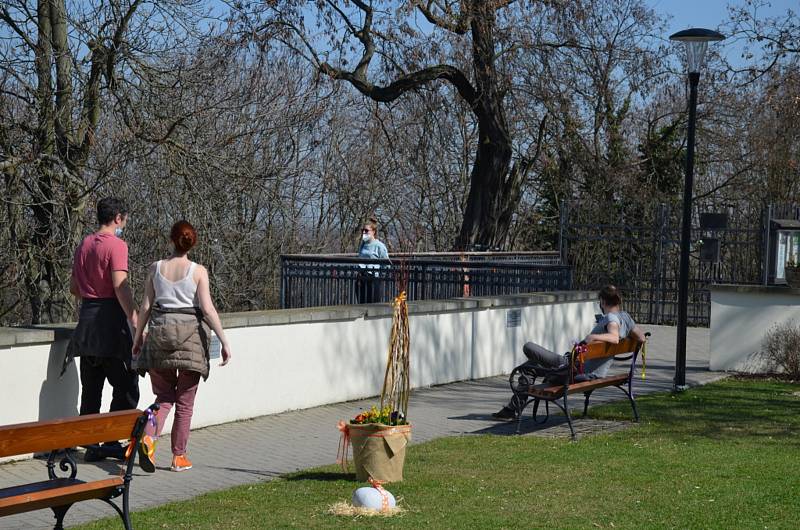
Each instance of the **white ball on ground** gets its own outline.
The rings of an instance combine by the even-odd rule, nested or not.
[[[383,510],[384,496],[386,496],[386,509],[391,509],[396,507],[396,501],[394,496],[389,492],[385,490],[381,491],[373,487],[362,487],[355,490],[352,497],[352,504],[356,507],[363,507],[379,511]]]

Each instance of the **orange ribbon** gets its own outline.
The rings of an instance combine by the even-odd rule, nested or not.
[[[144,453],[152,459],[154,456],[155,448],[156,444],[156,440],[149,436],[149,435],[144,434],[140,442],[138,442],[142,444]],[[149,439],[149,445],[147,442]]]
[[[386,512],[389,508],[389,504],[388,493],[381,485],[385,482],[377,480],[370,476],[368,479],[368,481],[372,487],[376,489],[380,494],[382,498],[381,512]]]
[[[136,437],[132,437],[129,441],[129,443],[125,453],[124,458],[127,461],[129,458],[137,441]]]
[[[345,472],[348,471],[348,463],[347,458],[350,442],[350,433],[348,424],[341,419],[336,426],[341,433],[337,455],[337,463],[341,465],[342,468]]]

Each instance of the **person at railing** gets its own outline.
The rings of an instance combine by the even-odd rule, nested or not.
[[[154,439],[160,434],[171,408],[175,405],[175,417],[171,435],[172,462],[171,469],[175,471],[185,471],[193,466],[186,453],[194,402],[200,378],[208,378],[211,335],[209,327],[214,330],[221,344],[222,367],[231,359],[231,349],[225,335],[217,312],[210,295],[208,271],[202,266],[189,260],[187,255],[197,242],[197,232],[188,221],[179,221],[173,225],[170,236],[174,246],[174,253],[170,258],[153,263],[149,267],[140,319],[133,345],[133,355],[140,374],[149,373],[153,391],[160,406],[153,424],[148,422],[142,442],[139,447],[140,464],[145,471],[152,472],[156,469],[153,457],[155,446]],[[150,327],[145,339],[144,328],[149,321]]]
[[[380,301],[379,284],[378,278],[380,265],[376,264],[361,263],[356,284],[356,296],[358,303],[372,303]],[[358,251],[358,257],[368,259],[388,259],[389,255],[385,244],[377,238],[378,226],[375,217],[370,217],[362,226],[361,240]]]
[[[645,334],[636,324],[631,316],[626,312],[622,310],[622,295],[614,285],[607,285],[598,293],[599,305],[602,315],[597,315],[598,319],[593,329],[582,341],[586,343],[599,342],[606,342],[615,344],[630,335],[643,343],[646,339]],[[528,342],[523,347],[523,352],[529,360],[526,365],[535,371],[537,367],[541,367],[543,373],[548,373],[555,369],[569,365],[569,353],[560,355],[532,342]],[[584,373],[576,376],[575,381],[588,380],[605,377],[613,361],[612,357],[599,360],[588,360],[584,366]],[[518,412],[522,407],[524,397],[514,394],[509,403],[499,411],[491,415],[496,418],[505,420],[517,418]],[[549,381],[545,377],[545,382],[557,383],[559,381]]]

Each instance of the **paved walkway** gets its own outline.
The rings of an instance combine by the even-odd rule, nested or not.
[[[193,432],[190,441],[190,452],[195,468],[183,473],[170,473],[169,440],[162,440],[157,456],[158,471],[150,476],[138,470],[132,484],[131,506],[138,510],[172,501],[190,498],[206,492],[270,479],[285,473],[335,462],[339,435],[335,427],[337,420],[351,418],[360,408],[374,405],[374,399],[337,404],[273,415],[201,429]],[[493,421],[490,415],[509,399],[507,377],[495,377],[481,380],[463,382],[414,391],[409,408],[414,426],[414,442],[418,443],[445,436],[479,433],[509,434],[514,432],[516,424]],[[636,393],[644,393],[671,390],[674,367],[675,327],[648,326],[653,333],[648,349],[647,381],[637,380]],[[705,384],[724,375],[708,371],[709,329],[689,329],[687,345],[687,383],[691,385]],[[0,465],[0,488],[28,482],[37,477],[46,478],[45,462],[40,459]],[[54,522],[50,509],[0,519],[0,529],[51,529]],[[113,515],[113,510],[101,501],[78,503],[69,510],[65,523],[72,525]],[[114,463],[84,464],[78,454],[79,477],[89,481],[120,472]],[[544,428],[523,422],[525,434],[567,437],[568,431],[564,422],[551,420]],[[619,424],[578,419],[577,424],[579,432],[615,429]],[[617,389],[598,390],[593,396],[593,402],[625,398]]]

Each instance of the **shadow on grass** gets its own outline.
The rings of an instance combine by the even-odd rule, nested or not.
[[[776,380],[750,381],[746,386],[734,379],[707,386],[695,387],[681,394],[662,393],[636,397],[637,405],[642,423],[656,425],[663,434],[680,438],[700,438],[735,441],[743,436],[757,437],[766,440],[780,439],[781,443],[800,447],[800,414],[800,396],[793,394],[800,391],[800,384]],[[588,419],[620,421],[627,424],[633,421],[630,403],[621,395],[619,400],[611,403],[590,405]],[[551,405],[551,416],[545,424],[537,424],[530,418],[530,404],[523,419],[520,434],[558,434],[566,425],[566,418]],[[517,435],[517,421],[499,421],[492,425],[469,434]],[[576,398],[569,404],[576,430],[581,429],[582,399]],[[463,414],[449,419],[484,421],[491,418],[484,414]]]
[[[320,481],[324,482],[345,481],[355,481],[356,479],[355,473],[316,471],[310,471],[306,472],[301,472],[285,475],[283,478],[288,481]]]
[[[533,434],[547,434],[551,429],[560,431],[562,427],[566,427],[567,423],[566,417],[560,414],[551,414],[547,422],[543,423],[536,423],[527,409],[525,415],[522,420],[519,433],[517,433],[518,424],[517,420],[509,421],[500,421],[496,424],[485,428],[474,431],[468,434],[487,434],[503,436],[511,436]],[[573,422],[577,425],[576,420],[580,421],[579,417],[573,415]],[[569,436],[569,430],[565,436]]]
[[[680,437],[735,441],[743,435],[766,439],[780,439],[783,444],[799,445],[800,419],[797,412],[800,407],[800,399],[792,394],[800,388],[798,384],[765,380],[743,385],[735,380],[719,382],[713,385],[693,388],[683,393],[652,395],[637,398],[637,405],[643,422],[655,424],[663,432]],[[601,419],[625,419],[631,409],[625,402],[590,407],[589,417]]]

